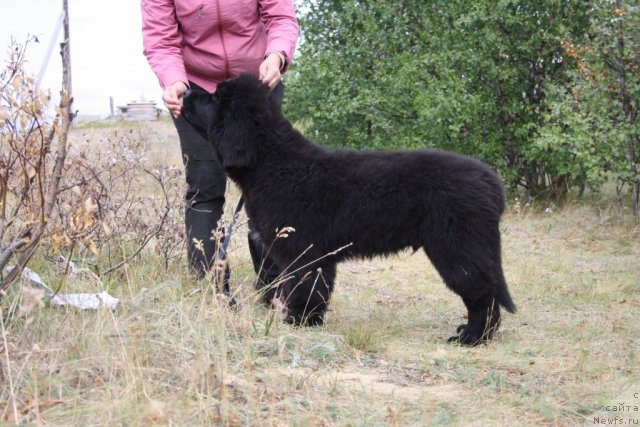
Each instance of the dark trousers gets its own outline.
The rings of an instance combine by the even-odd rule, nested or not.
[[[189,265],[198,278],[202,278],[212,265],[219,251],[216,242],[212,234],[218,227],[218,223],[222,215],[225,201],[226,175],[210,142],[181,116],[174,123],[179,136],[187,184],[185,214],[185,222],[188,245],[188,253]],[[249,246],[254,268],[260,279],[260,286],[271,283],[281,272],[269,257],[259,240],[252,238],[249,232]],[[281,84],[272,91],[272,96],[281,103],[285,86]],[[225,274],[225,291],[228,291],[228,282],[230,271],[227,267]],[[203,91],[205,90],[190,82],[191,91]]]

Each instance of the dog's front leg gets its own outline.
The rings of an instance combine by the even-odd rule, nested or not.
[[[308,271],[297,274],[282,287],[281,301],[284,302],[287,312],[285,322],[290,324],[311,326],[323,324],[327,307],[333,288],[335,277],[335,264],[330,264]]]

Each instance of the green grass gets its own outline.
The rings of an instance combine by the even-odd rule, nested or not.
[[[207,282],[194,282],[186,273],[184,258],[173,261],[166,270],[154,252],[148,251],[125,268],[101,280],[64,281],[63,292],[107,290],[122,301],[116,310],[85,311],[47,306],[19,313],[19,286],[13,287],[0,304],[3,326],[0,330],[0,422],[68,426],[103,425],[401,426],[410,425],[590,425],[605,404],[638,404],[632,393],[640,393],[639,353],[640,271],[640,229],[615,223],[607,210],[573,203],[550,212],[510,208],[502,224],[505,274],[519,313],[504,316],[502,327],[491,344],[468,348],[445,344],[447,339],[464,320],[465,309],[459,298],[446,289],[423,253],[404,252],[389,258],[341,264],[326,324],[318,328],[295,328],[281,323],[276,314],[258,303],[252,284],[254,279],[243,228],[237,231],[231,247],[232,287],[240,305],[232,311]],[[62,283],[42,258],[32,264],[51,283]],[[162,151],[169,146],[170,135],[158,133]]]

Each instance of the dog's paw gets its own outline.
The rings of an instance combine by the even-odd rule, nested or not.
[[[297,326],[321,326],[324,322],[324,313],[314,312],[311,313],[297,312],[290,310],[285,318],[283,322]]]
[[[467,333],[467,325],[459,325],[456,330],[457,336],[453,336],[448,339],[447,342],[466,346],[476,346],[480,344],[485,341],[480,337],[475,334],[471,334]]]

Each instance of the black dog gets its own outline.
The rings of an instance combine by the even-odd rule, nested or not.
[[[323,148],[305,139],[282,115],[278,103],[270,99],[269,92],[254,75],[245,74],[220,84],[215,94],[193,93],[184,99],[184,116],[211,141],[228,175],[242,190],[251,229],[257,233],[278,265],[290,272],[289,279],[265,295],[269,301],[275,294],[286,306],[288,322],[298,324],[321,324],[333,289],[337,262],[350,258],[366,258],[393,253],[409,247],[416,250],[422,247],[448,287],[461,296],[468,310],[468,324],[460,326],[451,341],[474,345],[491,338],[500,321],[500,305],[510,312],[516,312],[502,272],[499,221],[505,204],[501,181],[491,169],[481,162],[465,156],[440,151],[360,152]],[[276,238],[287,226],[296,230],[286,238]]]

